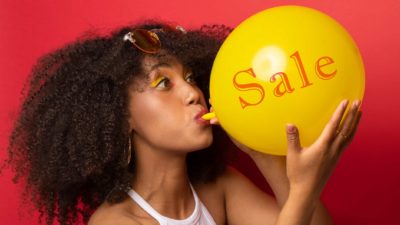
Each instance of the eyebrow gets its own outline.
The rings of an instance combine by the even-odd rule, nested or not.
[[[165,62],[160,62],[152,66],[151,67],[149,71],[150,72],[157,69],[161,67],[170,67],[168,68],[172,67],[169,63]]]
[[[152,65],[148,71],[148,74],[151,74],[151,72],[160,68],[164,67],[168,68],[172,68],[173,67],[172,64],[169,63],[165,61],[160,61],[162,62],[159,62],[154,65]],[[183,71],[190,72],[192,72],[192,69],[189,67],[183,65]]]

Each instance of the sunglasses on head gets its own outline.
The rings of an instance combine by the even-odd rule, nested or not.
[[[123,40],[125,41],[129,41],[136,47],[143,52],[151,54],[154,54],[160,51],[161,47],[161,43],[157,33],[162,32],[174,31],[174,32],[178,31],[184,34],[186,33],[185,29],[183,27],[179,26],[173,27],[167,26],[162,28],[156,29],[147,30],[145,29],[139,28],[127,33],[124,37]]]

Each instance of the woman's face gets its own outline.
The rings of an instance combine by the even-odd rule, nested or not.
[[[194,74],[175,59],[170,57],[166,60],[147,57],[143,60],[143,67],[148,79],[143,78],[135,81],[129,90],[130,99],[129,108],[131,116],[129,121],[131,129],[134,131],[133,140],[136,148],[142,146],[171,151],[185,152],[197,150],[207,147],[212,143],[212,134],[211,127],[208,121],[201,119],[202,115],[208,112],[203,94],[194,81]],[[137,91],[137,85],[141,86],[141,91]]]

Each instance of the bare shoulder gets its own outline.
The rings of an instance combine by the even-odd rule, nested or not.
[[[225,189],[228,188],[233,187],[231,186],[237,184],[242,183],[250,183],[251,181],[241,173],[239,171],[232,167],[227,167],[226,171],[220,176],[218,180],[219,186],[220,186]]]
[[[273,197],[259,189],[253,182],[239,171],[232,167],[228,167],[227,169],[218,180],[219,185],[223,190],[225,197],[229,197],[229,195],[233,195],[241,198],[248,196],[256,195],[261,196],[266,199],[268,199],[267,201],[275,204]]]
[[[90,219],[88,223],[88,225],[142,225],[142,223],[138,222],[135,218],[130,215],[126,208],[124,203],[119,203],[111,205],[112,204],[107,203],[103,203],[93,214]]]
[[[250,224],[272,224],[276,219],[277,214],[279,213],[279,209],[274,197],[262,191],[246,177],[238,171],[233,168],[228,168],[224,174],[220,177],[218,182],[224,191],[224,195],[226,215],[227,222],[232,225],[247,224],[251,221]]]
[[[213,200],[221,199],[223,200],[226,193],[226,189],[230,187],[230,186],[240,182],[240,181],[244,182],[247,178],[235,169],[231,167],[227,167],[227,168],[224,173],[219,176],[218,176],[216,180],[212,182],[200,183],[195,183],[195,188],[199,195],[202,196],[207,199],[207,196],[211,196],[212,201]]]

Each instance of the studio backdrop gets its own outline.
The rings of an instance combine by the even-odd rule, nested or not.
[[[357,134],[353,142],[344,154],[322,195],[322,199],[333,216],[336,225],[353,225],[398,224],[400,173],[400,148],[398,142],[398,132],[400,125],[400,71],[399,67],[400,39],[400,1],[396,0],[371,1],[351,0],[319,1],[315,0],[282,1],[256,0],[207,0],[197,1],[175,0],[164,1],[124,0],[102,1],[96,0],[38,0],[34,1],[22,0],[0,0],[0,160],[6,159],[7,139],[21,99],[20,91],[26,78],[38,57],[74,40],[78,37],[91,32],[106,33],[117,27],[145,19],[160,19],[176,23],[186,27],[196,27],[202,24],[219,23],[235,27],[243,20],[260,11],[277,5],[300,5],[317,9],[331,16],[343,25],[356,41],[364,60],[366,75],[366,84],[364,100],[362,105],[363,117]],[[0,176],[0,224],[9,225],[37,225],[37,213],[29,214],[29,206],[21,203],[21,187],[12,183],[12,171],[6,168]],[[250,160],[245,155],[240,155],[239,161],[234,164],[263,189],[268,191],[266,185]]]

